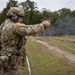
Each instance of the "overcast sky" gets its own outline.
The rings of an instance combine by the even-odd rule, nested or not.
[[[54,11],[64,8],[70,8],[71,10],[75,10],[75,0],[30,0],[36,2],[37,3],[37,7],[38,7],[40,11],[42,8],[46,8],[51,10],[49,11]],[[5,8],[7,3],[9,0],[0,0],[0,11],[1,11]],[[14,0],[17,1],[20,3],[21,2],[27,1],[25,0]]]

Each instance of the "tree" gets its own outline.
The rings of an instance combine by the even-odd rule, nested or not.
[[[7,17],[6,15],[9,9],[10,9],[11,3],[15,6],[17,5],[17,1],[11,0],[9,0],[9,1],[6,6],[3,10],[0,15],[0,20],[1,18],[0,23],[0,24],[4,22]]]
[[[7,8],[10,9],[11,7],[15,7],[18,6],[18,1],[13,0],[9,0],[9,2],[7,4]]]
[[[66,16],[67,15],[71,15],[71,10],[66,8],[62,8],[61,10],[58,10],[58,14],[59,14],[61,18]]]
[[[72,14],[72,16],[75,17],[75,11],[73,9]]]
[[[26,18],[24,22],[27,24],[32,24],[33,22],[33,18],[35,14],[35,12],[37,8],[37,4],[35,2],[28,0],[24,1],[26,2],[21,2],[20,4],[25,11],[26,15],[25,18]],[[29,22],[30,23],[27,22],[28,20]],[[26,21],[26,19],[27,19],[27,20]]]

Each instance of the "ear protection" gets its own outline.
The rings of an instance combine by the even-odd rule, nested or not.
[[[9,16],[10,16],[13,21],[14,19],[14,21],[19,19],[18,15],[16,15],[18,14],[14,12],[10,12]]]
[[[19,18],[17,14],[15,12],[11,12],[11,16],[12,14],[11,18],[14,20],[18,19]]]

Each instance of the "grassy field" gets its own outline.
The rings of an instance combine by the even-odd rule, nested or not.
[[[69,65],[65,63],[65,62],[58,58],[51,55],[46,49],[47,48],[42,48],[44,47],[34,42],[28,42],[26,46],[27,48],[27,52],[30,62],[32,75],[75,75],[75,67]],[[25,69],[21,71],[21,75],[28,75],[28,73],[26,69]]]
[[[47,42],[52,45],[59,47],[72,53],[75,54],[75,43],[65,42],[57,40],[49,39],[51,38],[47,37],[45,38],[40,38],[41,40]],[[61,38],[66,40],[66,39],[70,40],[69,39],[71,40],[73,38],[74,41],[74,37],[66,37],[67,38],[64,37],[53,37],[56,38]]]

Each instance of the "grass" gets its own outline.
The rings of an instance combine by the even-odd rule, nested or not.
[[[73,43],[67,42],[63,42],[58,40],[54,40],[49,38],[40,38],[41,40],[47,42],[52,45],[59,47],[72,53],[75,54],[75,44]]]
[[[32,75],[75,75],[75,67],[73,67],[67,64],[63,61],[62,61],[58,58],[53,56],[48,52],[47,51],[44,47],[43,49],[43,46],[41,46],[38,44],[34,42],[28,42],[26,46],[27,46],[27,52],[30,62]],[[25,69],[21,71],[23,73],[20,75],[28,75],[28,74],[26,70]],[[26,72],[27,74],[25,74]]]

